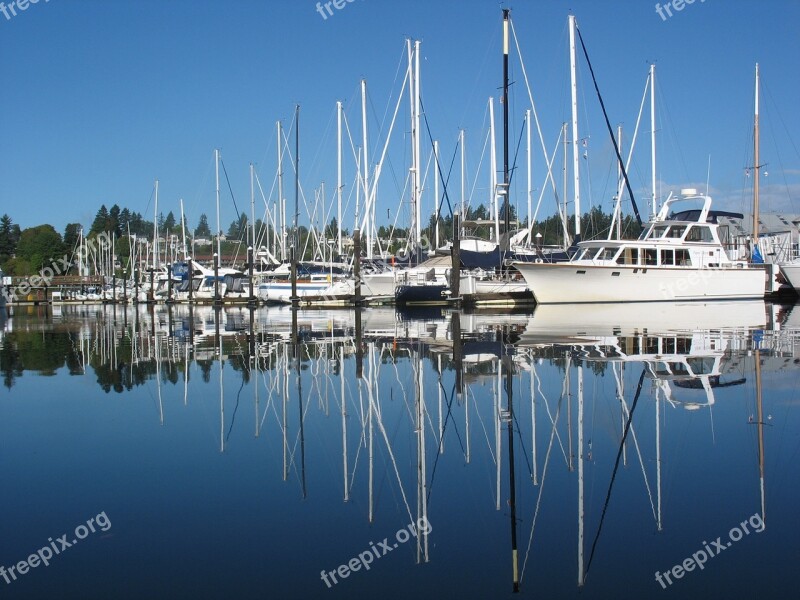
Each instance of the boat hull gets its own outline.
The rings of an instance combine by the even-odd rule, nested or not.
[[[780,266],[780,270],[788,282],[796,291],[800,292],[800,262],[792,262],[794,263],[782,264]]]
[[[651,302],[727,299],[741,299],[764,298],[767,272],[759,268],[707,268],[703,269],[654,267],[647,268],[618,265],[608,266],[574,263],[514,263],[527,282],[538,304],[561,303]]]

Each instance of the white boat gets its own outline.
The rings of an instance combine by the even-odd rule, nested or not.
[[[519,338],[520,346],[530,346],[542,343],[560,343],[601,344],[602,339],[612,336],[627,336],[683,334],[706,330],[732,336],[767,327],[767,309],[764,301],[760,299],[731,301],[640,303],[605,303],[590,307],[567,304],[538,305]]]
[[[641,302],[764,298],[767,281],[766,270],[729,257],[720,239],[716,218],[719,213],[711,210],[711,198],[697,193],[694,189],[682,190],[681,198],[670,195],[653,221],[647,223],[638,240],[599,240],[580,243],[576,255],[567,263],[513,263],[526,280],[537,302],[542,304],[559,303]],[[702,207],[671,214],[671,210],[677,202],[702,202]]]

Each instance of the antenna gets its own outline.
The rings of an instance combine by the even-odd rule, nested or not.
[[[706,194],[704,195],[708,196],[709,192],[710,171],[711,165],[711,156],[710,153],[708,159],[707,175],[706,190]]]

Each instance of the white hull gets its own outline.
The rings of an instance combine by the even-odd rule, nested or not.
[[[791,286],[796,290],[800,291],[800,262],[793,262],[786,264],[781,264],[780,269]]]
[[[737,301],[638,303],[605,303],[589,307],[570,304],[554,304],[537,306],[520,339],[522,345],[556,341],[587,342],[593,340],[600,344],[602,339],[614,336],[650,336],[712,330],[717,332],[751,330],[765,327],[767,322],[766,306],[763,300],[742,300]]]
[[[281,280],[261,284],[258,288],[258,297],[265,302],[285,304],[291,303],[292,291],[292,285],[290,281]],[[345,293],[345,286],[337,282],[332,284],[326,281],[318,281],[314,282],[296,282],[296,289],[297,297],[314,296],[328,296],[340,293]]]
[[[607,266],[573,263],[515,263],[515,267],[520,271],[531,289],[537,302],[542,304],[561,303],[654,302],[672,301],[764,298],[767,272],[759,268],[736,268],[638,267],[621,265]]]

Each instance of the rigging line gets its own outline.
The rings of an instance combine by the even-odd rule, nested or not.
[[[519,439],[520,446],[522,447],[524,457],[528,467],[530,476],[533,476],[533,469],[531,464],[528,459],[527,450],[525,443],[522,437],[521,428],[518,421],[516,412],[512,411],[513,420],[516,425],[516,431],[518,435]]]
[[[235,417],[238,410],[241,392],[244,386],[244,377],[242,377],[242,382],[239,390],[237,394],[236,404],[233,413],[228,433],[226,437],[226,442],[229,440],[235,420]]]
[[[448,192],[448,185],[458,149],[458,142],[453,155],[448,173],[447,180],[444,179],[442,172],[438,153],[435,154],[435,164],[438,176],[443,185],[443,194],[442,198],[447,200],[447,204],[451,216],[453,215],[453,211]],[[434,141],[427,116],[421,99],[420,104],[430,142],[433,146]],[[437,207],[437,220],[441,212],[441,202],[439,198],[436,199]]]
[[[611,138],[617,158],[629,195],[633,209],[639,225],[642,226],[642,221],[630,183],[625,165],[620,153],[619,147],[613,132],[605,106],[604,102],[600,93],[596,78],[580,30],[576,25],[576,29],[583,53],[590,71],[593,82],[604,117],[608,132]],[[573,143],[577,143],[576,139]]]
[[[229,179],[225,165],[221,156],[221,154],[219,158],[222,165],[226,181],[228,185],[229,190],[236,212],[238,222],[241,222],[241,218],[239,210],[237,205],[235,199]]]
[[[523,122],[515,152],[514,157],[510,170],[508,186],[509,190],[511,189],[511,185],[513,180],[513,176],[517,169],[517,161],[521,144],[522,138],[525,132],[525,123]],[[508,204],[510,194],[506,194],[506,201]]]
[[[435,477],[436,470],[440,456],[442,455],[443,438],[447,429],[447,423],[451,420],[452,412],[452,402],[455,395],[455,385],[454,385],[447,402],[447,413],[441,436],[439,442],[435,459],[432,468],[428,491],[426,498],[426,503],[429,502]],[[461,446],[462,452],[466,452],[454,420],[452,418],[456,432],[457,438]],[[448,396],[440,380],[439,386],[445,394],[447,396]]]
[[[393,452],[384,426],[382,417],[379,414],[376,418],[377,424],[382,435],[387,448],[398,483],[400,490],[409,518],[413,521],[413,517],[411,513],[409,504],[402,484],[402,480],[397,466],[397,462]],[[369,403],[374,406],[375,404],[375,399],[370,394]]]
[[[539,510],[544,490],[550,460],[550,456],[554,443],[557,431],[557,425],[560,415],[563,398],[563,395],[559,400],[556,412],[555,418],[552,423],[552,427],[544,462],[543,471],[532,522],[530,535],[520,576],[520,583],[522,582],[527,562],[529,556],[536,524],[538,518]]]
[[[631,435],[639,461],[640,466],[644,481],[653,516],[657,520],[656,510],[645,467],[643,457],[633,425],[631,425],[630,430]],[[626,414],[628,416],[628,410],[627,403],[624,398],[624,396],[620,396],[620,400]]]
[[[587,576],[591,565],[596,547],[602,528],[604,520],[610,500],[612,489],[618,469],[624,445],[631,427],[633,414],[638,403],[642,389],[647,368],[643,368],[637,387],[633,402],[626,423],[624,434],[618,450],[614,468],[608,490],[597,533],[593,541],[591,550],[585,573]]]

